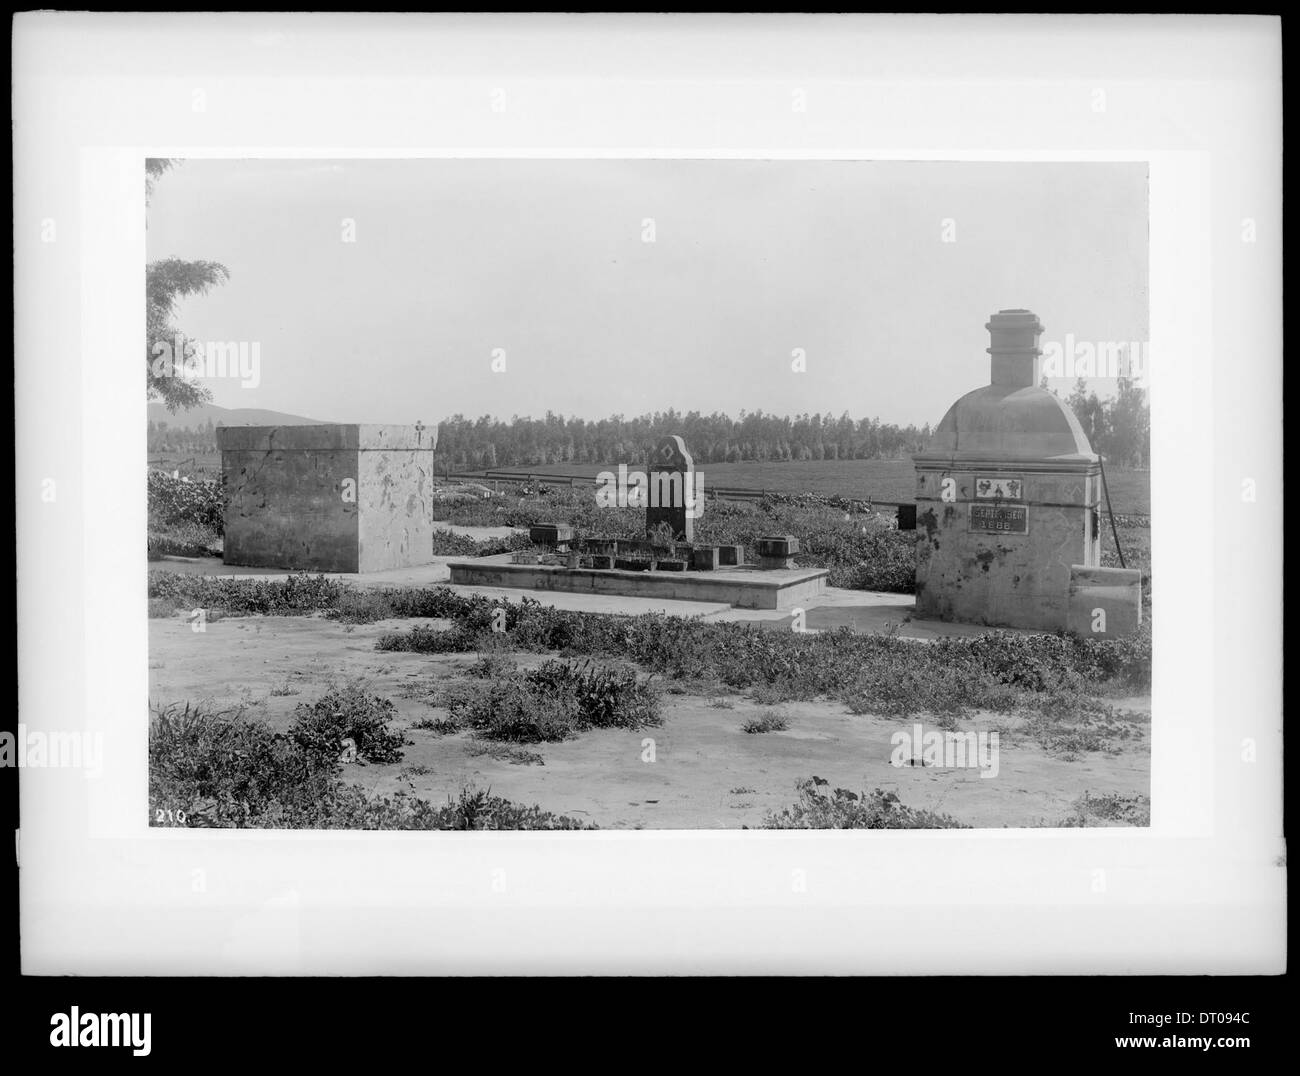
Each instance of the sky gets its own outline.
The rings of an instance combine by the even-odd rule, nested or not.
[[[256,388],[229,377],[206,380],[220,406],[268,408],[329,422],[435,423],[453,414],[624,416],[656,411],[834,413],[904,424],[936,424],[956,397],[989,381],[987,319],[1000,308],[1030,308],[1046,326],[1043,341],[1144,342],[1148,337],[1147,164],[699,160],[192,160],[159,179],[148,210],[147,257],[217,260],[229,268],[230,281],[179,305],[176,324],[194,339],[257,343],[260,366]],[[1113,392],[1113,382],[1095,382],[1099,396]]]

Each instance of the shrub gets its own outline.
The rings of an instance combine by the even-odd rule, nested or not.
[[[366,693],[361,684],[354,682],[333,688],[311,705],[299,704],[295,710],[295,720],[289,734],[305,752],[336,758],[345,750],[344,739],[354,741],[358,761],[382,763],[399,761],[403,757],[404,734],[389,727],[397,708],[390,700]]]
[[[407,792],[381,797],[340,781],[338,760],[320,752],[304,750],[293,738],[272,732],[264,721],[244,719],[242,712],[207,712],[187,705],[159,709],[151,720],[149,740],[149,822],[155,825],[160,814],[176,825],[199,828],[347,829],[418,830],[457,829],[595,829],[595,825],[522,805],[466,787],[457,798],[438,808]]]
[[[460,726],[473,729],[484,739],[528,743],[561,741],[576,733],[580,723],[578,706],[575,699],[564,695],[550,696],[518,678],[488,683],[464,700],[455,704],[451,715]]]
[[[598,828],[593,824],[543,811],[538,806],[524,807],[492,795],[490,789],[481,790],[470,784],[463,788],[456,799],[448,798],[448,803],[436,811],[437,828],[456,830],[577,830]]]
[[[225,504],[225,492],[221,481],[174,478],[163,471],[149,471],[147,479],[147,503],[150,519],[165,525],[189,523],[219,536],[223,535],[223,520]]]
[[[483,681],[468,680],[445,685],[440,695],[456,727],[470,729],[486,740],[529,743],[561,741],[590,728],[637,728],[660,724],[658,694],[650,684],[639,680],[634,671],[552,660],[527,673],[515,671]]]
[[[862,710],[880,707],[893,714],[920,711],[959,713],[973,707],[1008,711],[1023,692],[1044,691],[1077,692],[1116,683],[1136,688],[1150,684],[1150,629],[1122,641],[996,632],[923,644],[888,636],[856,635],[847,628],[817,634],[755,630],[746,624],[706,622],[657,614],[629,617],[559,610],[526,599],[506,606],[505,636],[513,648],[626,659],[676,680],[717,680],[735,689],[752,689],[765,703],[820,696],[841,698]],[[438,652],[476,648],[475,640],[418,628],[383,636],[378,648]],[[494,605],[481,597],[452,596],[439,605],[464,631],[490,626]]]
[[[858,794],[842,788],[825,791],[828,781],[816,776],[797,783],[798,802],[778,812],[769,812],[763,823],[763,828],[774,829],[915,829],[970,828],[949,815],[906,807],[895,794],[878,788],[869,794]]]
[[[789,728],[789,719],[783,715],[777,714],[767,714],[759,718],[752,718],[746,721],[741,727],[743,732],[750,734],[761,734],[776,731],[783,731]]]
[[[217,610],[235,614],[302,615],[336,608],[347,588],[342,582],[320,575],[296,574],[282,580],[203,576],[154,570],[148,576],[148,597],[173,600],[178,608]]]
[[[178,607],[172,600],[164,598],[148,598],[148,618],[169,618],[175,614]]]
[[[463,624],[455,624],[452,628],[445,630],[417,626],[405,632],[397,631],[383,634],[376,645],[376,649],[388,651],[409,651],[421,653],[462,653],[479,649],[482,641],[481,633],[468,629]]]
[[[529,684],[542,690],[548,697],[575,700],[581,727],[636,729],[663,723],[658,711],[658,695],[649,683],[640,681],[634,671],[597,666],[589,662],[578,664],[551,659],[524,676]]]
[[[1102,822],[1113,822],[1123,826],[1150,827],[1150,797],[1139,794],[1127,795],[1113,792],[1093,797],[1087,791],[1075,802],[1073,812],[1058,824],[1062,827],[1085,827]]]

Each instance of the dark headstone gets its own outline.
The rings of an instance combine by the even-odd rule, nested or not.
[[[691,542],[693,534],[693,512],[688,512],[688,497],[694,494],[694,472],[693,461],[681,437],[670,436],[661,439],[651,456],[647,470],[649,486],[647,492],[646,533],[651,535],[662,522],[670,526],[674,540]]]
[[[917,506],[914,504],[900,504],[897,509],[897,529],[901,531],[904,530],[915,530],[917,525]]]

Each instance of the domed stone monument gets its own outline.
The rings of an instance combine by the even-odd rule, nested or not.
[[[917,479],[916,613],[921,617],[1043,630],[1070,630],[1082,634],[1112,636],[1130,633],[1141,622],[1140,571],[1101,567],[1102,465],[1071,409],[1055,395],[1039,386],[1041,322],[1031,311],[1016,309],[996,312],[986,326],[991,335],[991,383],[965,394],[949,408],[924,452],[914,457]]]

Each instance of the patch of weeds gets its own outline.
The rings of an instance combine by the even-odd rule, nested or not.
[[[490,679],[465,679],[444,685],[440,698],[458,727],[472,730],[484,739],[520,743],[556,742],[591,728],[635,729],[661,724],[658,695],[651,683],[639,679],[634,670],[552,659],[532,670]]]
[[[1071,814],[1057,824],[1061,827],[1070,828],[1093,826],[1110,823],[1121,826],[1150,827],[1150,798],[1141,794],[1127,795],[1111,792],[1094,797],[1085,791],[1084,795],[1074,802]]]
[[[298,689],[291,687],[287,677],[283,684],[273,688],[270,692],[270,697],[282,697],[295,696],[301,693]]]
[[[742,786],[729,789],[729,794],[751,794],[755,792],[755,789]]]
[[[423,717],[412,722],[411,728],[423,731],[427,731],[442,735],[454,734],[462,730],[460,724],[454,717],[440,718]]]
[[[769,812],[763,823],[764,829],[915,829],[970,828],[950,815],[904,806],[895,793],[877,789],[869,793],[858,794],[840,787],[829,791],[827,780],[814,776],[797,783],[798,802],[778,812]]]
[[[178,606],[171,598],[148,598],[148,617],[152,619],[163,618],[171,618],[177,612]]]
[[[748,734],[760,734],[787,730],[789,726],[789,719],[783,714],[768,713],[758,718],[752,718],[746,721],[741,727],[742,731]]]
[[[487,756],[495,760],[517,765],[545,765],[542,754],[519,747],[507,744],[497,743],[471,743],[467,749],[469,754],[473,756]]]
[[[398,777],[407,778],[414,776],[425,776],[433,772],[431,768],[422,764],[412,764],[405,767],[400,771]]]
[[[549,742],[567,739],[576,730],[578,711],[576,701],[571,698],[549,699],[517,677],[509,679],[476,683],[476,690],[466,692],[451,704],[451,716],[460,727],[473,730],[484,739],[525,743]]]
[[[754,684],[748,691],[749,698],[760,705],[776,705],[793,700],[807,697],[807,695],[794,685],[779,681],[771,683],[762,682]]]
[[[729,710],[734,709],[735,705],[734,702],[727,698],[716,698],[709,704],[711,708]]]
[[[638,729],[662,724],[658,695],[652,684],[638,678],[634,670],[602,666],[589,662],[576,663],[559,660],[550,660],[523,676],[526,682],[551,697],[559,699],[571,698],[576,702],[581,725],[599,728]]]
[[[377,649],[384,651],[403,651],[423,653],[462,653],[484,649],[482,636],[479,631],[458,622],[448,629],[440,630],[424,626],[417,626],[405,631],[384,633],[376,645]]]
[[[538,806],[524,807],[492,795],[490,788],[484,791],[470,784],[463,787],[457,799],[448,798],[448,803],[434,812],[438,825],[434,828],[460,830],[573,830],[596,829],[594,824],[540,810]]]
[[[367,693],[360,682],[352,681],[341,687],[333,687],[312,705],[300,704],[295,708],[295,719],[289,735],[306,751],[337,758],[346,748],[344,741],[350,739],[355,746],[357,761],[387,763],[401,760],[406,739],[402,733],[389,727],[397,710],[391,700]]]
[[[341,781],[338,757],[305,749],[292,737],[273,732],[264,720],[247,718],[243,711],[208,711],[188,704],[155,709],[149,729],[149,819],[152,826],[160,815],[172,820],[167,824],[196,828],[340,829],[404,830],[471,829],[595,829],[593,824],[514,803],[466,785],[458,797],[439,807],[404,792],[382,797]]]
[[[509,653],[500,648],[488,648],[466,669],[466,675],[478,679],[504,679],[514,675],[517,670],[516,662]]]

